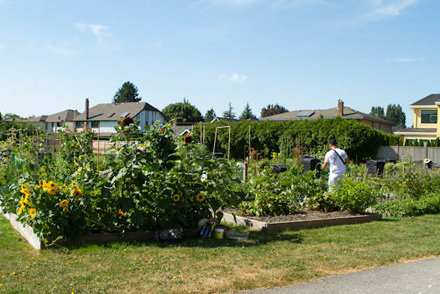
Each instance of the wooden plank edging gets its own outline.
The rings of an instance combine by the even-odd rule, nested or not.
[[[282,222],[270,223],[260,221],[228,213],[224,213],[222,221],[236,225],[243,225],[252,230],[270,233],[274,233],[286,230],[291,230],[310,229],[322,227],[340,225],[355,224],[382,220],[382,215],[378,214],[355,215],[355,216],[325,219],[313,220],[306,220]]]
[[[123,235],[116,233],[109,233],[91,234],[83,236],[79,240],[67,243],[63,241],[56,242],[57,245],[64,246],[96,244],[102,244],[114,242],[129,241],[150,241],[155,239],[155,232],[128,232]],[[33,231],[32,227],[17,221],[18,215],[8,213],[2,215],[7,219],[8,219],[14,229],[35,249],[39,250],[47,248],[45,244]],[[188,238],[197,236],[197,229],[184,229],[184,238]]]

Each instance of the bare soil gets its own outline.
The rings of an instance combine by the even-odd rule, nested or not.
[[[268,216],[261,217],[239,214],[238,210],[232,209],[227,209],[223,212],[230,213],[234,213],[243,217],[255,220],[269,223],[282,222],[296,221],[319,220],[337,218],[348,218],[361,215],[362,214],[353,214],[347,211],[343,211],[325,212],[312,210],[304,209],[292,215]]]

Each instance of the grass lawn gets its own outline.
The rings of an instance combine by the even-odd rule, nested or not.
[[[332,227],[318,229],[286,232],[271,235],[251,232],[249,240],[207,240],[189,239],[181,243],[116,243],[100,246],[94,245],[70,249],[54,249],[37,251],[30,247],[11,227],[6,219],[0,216],[0,293],[232,293],[240,290],[287,285],[331,275],[345,273],[440,255],[440,220],[440,215],[429,215],[424,217],[438,221],[429,221],[417,219],[392,220],[363,224]]]

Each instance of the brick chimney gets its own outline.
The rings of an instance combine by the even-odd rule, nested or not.
[[[89,100],[90,99],[86,98],[85,103],[85,108],[86,120],[90,119],[89,118]]]
[[[344,114],[344,103],[343,101],[339,99],[338,102],[338,115],[342,117]]]

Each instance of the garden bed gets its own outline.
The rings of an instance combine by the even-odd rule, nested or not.
[[[86,235],[75,241],[67,243],[62,240],[56,242],[55,244],[61,246],[73,246],[91,244],[102,244],[114,242],[141,241],[148,241],[155,240],[155,232],[128,232],[123,235],[119,233],[104,233],[94,233]],[[46,244],[34,233],[32,227],[17,221],[17,215],[13,214],[2,214],[7,219],[8,219],[14,229],[34,248],[38,250],[46,248]],[[185,238],[197,236],[197,229],[185,229],[183,233]]]
[[[223,221],[230,224],[239,225],[243,225],[252,230],[261,231],[269,233],[274,233],[286,230],[310,229],[328,226],[353,224],[362,223],[373,221],[378,221],[382,219],[382,215],[378,214],[354,214],[344,211],[325,212],[309,210],[304,210],[292,215],[288,215],[265,217],[260,217],[241,215],[237,215],[233,210],[224,211]]]

